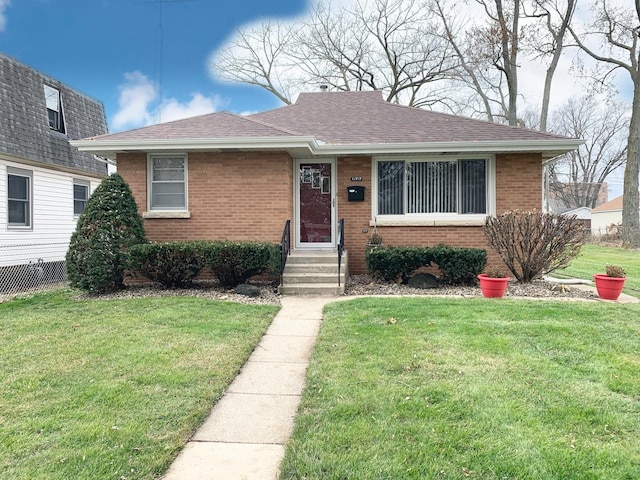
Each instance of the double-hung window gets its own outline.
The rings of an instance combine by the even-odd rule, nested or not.
[[[89,183],[81,180],[73,180],[73,193],[74,215],[78,216],[82,214],[86,206],[89,196]]]
[[[8,227],[13,228],[28,228],[32,227],[32,184],[33,176],[31,171],[16,168],[8,167],[7,173],[8,199]]]
[[[485,215],[491,212],[489,206],[491,178],[491,161],[485,157],[480,159],[410,160],[378,160],[376,165],[377,191],[376,216],[393,216],[397,219],[422,219],[455,218],[464,219],[463,215]]]
[[[62,133],[65,133],[64,119],[61,98],[59,90],[56,89],[47,85],[44,85],[44,92],[46,104],[49,127],[51,130]]]
[[[186,155],[151,155],[149,158],[149,183],[150,193],[149,198],[150,206],[150,210],[187,210],[187,160]]]

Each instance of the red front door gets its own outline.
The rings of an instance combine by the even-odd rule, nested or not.
[[[333,163],[320,163],[298,162],[298,215],[296,245],[302,247],[332,247],[334,242],[333,227],[334,223],[333,204]]]

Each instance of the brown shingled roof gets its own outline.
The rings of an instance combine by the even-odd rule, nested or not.
[[[577,148],[582,141],[541,132],[394,104],[385,101],[379,91],[327,92],[301,93],[294,104],[243,117],[225,111],[146,127],[124,132],[70,142],[79,149],[109,158],[126,151],[164,151],[173,149],[181,151],[204,150],[285,150],[294,155],[319,155],[457,152],[465,151],[502,152],[541,152],[545,160]]]
[[[592,210],[592,212],[602,212],[609,211],[622,210],[623,206],[623,195],[615,198],[608,202],[602,204]],[[639,202],[640,200],[640,192],[639,194]]]
[[[456,142],[518,140],[547,140],[564,138],[555,135],[473,119],[389,103],[384,100],[380,91],[361,91],[357,92],[329,92],[301,93],[295,103],[291,105],[255,114],[247,117],[280,128],[296,131],[299,135],[312,136],[326,143],[335,144],[385,144],[423,142]]]
[[[291,132],[286,132],[278,128],[262,124],[259,120],[254,120],[225,111],[173,121],[113,134],[93,137],[98,140],[106,139],[115,141],[153,139],[181,139],[255,137],[279,137],[290,136]]]

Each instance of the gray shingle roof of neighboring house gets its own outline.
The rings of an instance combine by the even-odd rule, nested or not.
[[[97,159],[90,153],[77,151],[68,141],[108,133],[103,104],[36,70],[12,58],[0,53],[0,152],[27,161],[56,166],[61,168],[98,175],[106,175],[107,170],[104,162]],[[59,91],[62,107],[65,134],[50,130],[45,97],[44,84]]]
[[[353,92],[331,92],[301,93],[294,104],[243,117],[226,112],[221,112],[74,142],[82,150],[93,151],[113,159],[117,152],[169,148],[192,150],[236,148],[240,149],[281,148],[299,152],[306,151],[315,154],[356,154],[377,153],[467,151],[502,151],[506,152],[539,151],[547,158],[576,149],[582,141],[545,133],[385,102],[380,91]]]

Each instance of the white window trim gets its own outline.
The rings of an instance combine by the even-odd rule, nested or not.
[[[33,171],[7,166],[6,176],[7,186],[5,201],[7,206],[7,230],[26,230],[30,231],[33,230],[34,219],[33,218]],[[25,177],[29,179],[28,184],[28,219],[29,221],[27,225],[15,224],[10,223],[9,220],[9,175]]]
[[[371,211],[372,217],[369,225],[386,226],[483,226],[488,216],[494,216],[496,209],[496,177],[495,156],[483,154],[476,155],[452,155],[430,156],[377,156],[372,159]],[[486,214],[416,213],[397,215],[378,215],[378,161],[399,161],[414,162],[425,161],[444,162],[458,160],[487,160],[487,210]]]
[[[44,90],[47,113],[47,124],[51,132],[66,136],[66,127],[62,96],[59,89],[46,84],[44,84]],[[58,118],[58,126],[56,129],[50,125],[48,117],[48,110],[56,111]],[[50,95],[55,93],[56,97],[55,106],[50,100]]]
[[[188,206],[188,155],[180,153],[178,154],[147,154],[147,211],[142,213],[143,218],[151,219],[158,218],[190,218],[191,216]],[[172,209],[152,208],[152,195],[153,173],[153,159],[160,158],[169,158],[184,157],[184,173],[185,195],[185,203],[184,207]]]
[[[75,211],[75,200],[76,202],[75,193],[75,186],[77,185],[87,187],[87,197],[85,201],[85,208],[89,198],[91,194],[91,186],[90,182],[86,180],[79,179],[73,178],[72,189],[73,214],[75,218],[79,218],[81,214],[77,214]]]

